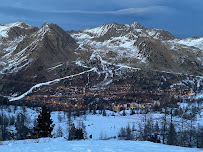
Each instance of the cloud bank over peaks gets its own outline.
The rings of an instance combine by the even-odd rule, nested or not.
[[[135,14],[142,15],[154,13],[167,13],[173,11],[171,8],[164,6],[149,6],[149,7],[133,8],[128,8],[122,9],[111,11],[91,11],[75,10],[58,10],[50,11],[50,13],[65,13],[69,14],[73,13],[88,14],[101,14],[118,15],[128,15]]]

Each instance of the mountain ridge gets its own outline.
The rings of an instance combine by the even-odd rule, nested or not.
[[[195,45],[189,44],[183,40],[175,38],[172,34],[167,31],[156,29],[148,29],[135,22],[134,24],[139,27],[133,26],[132,27],[133,23],[129,25],[125,24],[119,24],[113,23],[107,24],[91,29],[83,30],[75,32],[72,31],[70,34],[77,40],[80,45],[81,50],[93,50],[98,53],[105,58],[110,62],[117,63],[116,59],[119,61],[123,60],[128,60],[124,63],[131,66],[138,65],[138,68],[144,68],[140,67],[140,63],[147,62],[149,63],[144,67],[148,66],[151,68],[156,67],[155,69],[159,69],[154,63],[147,59],[150,52],[154,52],[156,51],[159,53],[157,55],[161,54],[161,50],[164,54],[169,54],[169,59],[164,58],[165,61],[170,60],[171,64],[167,66],[176,66],[175,69],[169,69],[163,66],[160,70],[166,70],[177,72],[188,72],[181,67],[179,62],[177,67],[176,64],[178,61],[174,58],[180,58],[186,54],[192,58],[188,58],[188,63],[185,63],[189,68],[192,64],[192,67],[196,66],[191,63],[194,61],[198,64],[197,66],[200,67],[199,71],[202,70],[200,65],[201,63],[200,58],[202,58],[202,54],[201,47],[199,50],[198,45]],[[144,51],[139,49],[144,47]],[[198,58],[195,57],[198,53]],[[199,45],[203,44],[201,41]],[[187,52],[184,51],[186,47]],[[167,65],[166,61],[164,64]],[[110,59],[112,57],[115,59]],[[192,73],[194,71],[189,71]],[[162,50],[165,50],[164,53]]]
[[[96,81],[91,85],[96,85],[103,86],[111,84],[114,80],[116,76],[116,70],[120,69],[127,72],[131,70],[125,67],[128,67],[150,71],[154,71],[174,73],[181,73],[184,75],[194,75],[199,76],[203,75],[203,66],[202,59],[203,55],[201,46],[203,45],[203,38],[197,38],[179,39],[173,36],[170,32],[159,29],[150,29],[146,28],[137,22],[130,24],[121,24],[115,23],[105,24],[92,29],[85,29],[77,31],[64,31],[59,25],[44,23],[40,29],[31,26],[21,22],[13,23],[11,27],[6,33],[10,33],[14,27],[15,31],[18,31],[7,35],[8,37],[0,39],[0,60],[0,74],[2,78],[0,82],[0,91],[7,95],[13,93],[20,92],[19,94],[25,92],[35,84],[44,82],[83,72],[96,67],[96,73],[92,74],[92,79]],[[27,82],[22,86],[21,88],[22,82]],[[0,29],[0,33],[3,31],[1,27]],[[120,74],[119,79],[122,79]]]

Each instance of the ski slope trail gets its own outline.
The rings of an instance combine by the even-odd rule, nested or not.
[[[26,92],[21,95],[17,97],[14,97],[10,98],[9,102],[10,101],[14,101],[19,100],[23,98],[29,94],[33,92],[32,91],[36,88],[38,88],[42,86],[51,85],[55,83],[60,82],[62,80],[70,78],[84,74],[92,71],[96,70],[96,68],[92,68],[92,69],[85,71],[84,71],[80,73],[68,76],[61,78],[56,79],[51,81],[40,83],[35,85]]]

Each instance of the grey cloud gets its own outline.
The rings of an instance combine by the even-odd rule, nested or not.
[[[49,12],[51,13],[75,13],[92,14],[105,14],[116,15],[120,15],[137,14],[146,14],[151,13],[166,12],[170,12],[171,10],[170,8],[163,6],[151,6],[151,7],[135,8],[130,8],[122,9],[114,11],[90,11],[74,10],[57,10]]]

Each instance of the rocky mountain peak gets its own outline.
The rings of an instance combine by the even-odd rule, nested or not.
[[[133,22],[135,23],[130,24],[130,27],[137,29],[143,29],[145,27],[143,26],[139,23],[137,22]]]
[[[44,23],[37,33],[38,36],[41,37],[42,37],[50,30],[49,25],[48,23]]]
[[[149,36],[155,38],[153,39],[162,40],[171,40],[175,38],[175,36],[174,36],[169,32],[161,29],[157,29],[153,28],[151,29],[147,29],[146,31]]]
[[[8,40],[10,41],[16,38],[16,37],[29,35],[30,34],[38,30],[38,28],[36,27],[31,26],[24,23],[20,21],[18,21],[13,23],[2,25],[0,25],[0,38],[3,40]]]
[[[0,72],[7,73],[15,73],[22,69],[27,67],[28,66],[32,67],[32,63],[33,64],[39,65],[34,62],[39,62],[41,65],[38,66],[49,66],[53,62],[60,62],[64,61],[64,62],[68,59],[74,59],[74,52],[75,50],[78,46],[74,39],[61,28],[58,25],[45,23],[40,29],[36,28],[30,28],[29,31],[25,30],[24,28],[11,30],[9,33],[12,31],[14,33],[9,37],[13,36],[16,40],[10,41],[11,40],[4,41],[9,43],[12,47],[6,45],[0,46],[5,50],[6,50],[3,55],[0,59],[4,65],[2,71],[0,68]],[[36,71],[36,69],[35,69],[30,68],[34,71]],[[17,35],[21,35],[18,39]],[[37,67],[35,66],[35,68],[39,68]]]
[[[87,29],[80,32],[84,33],[83,32],[89,35],[94,37],[94,39],[100,41],[104,41],[109,39],[113,37],[123,37],[123,36],[132,38],[143,37],[150,37],[155,39],[166,40],[173,39],[175,38],[170,32],[159,29],[154,29],[146,28],[139,23],[137,22],[131,23],[133,24],[120,24],[113,22],[115,23],[110,23],[91,29]]]

